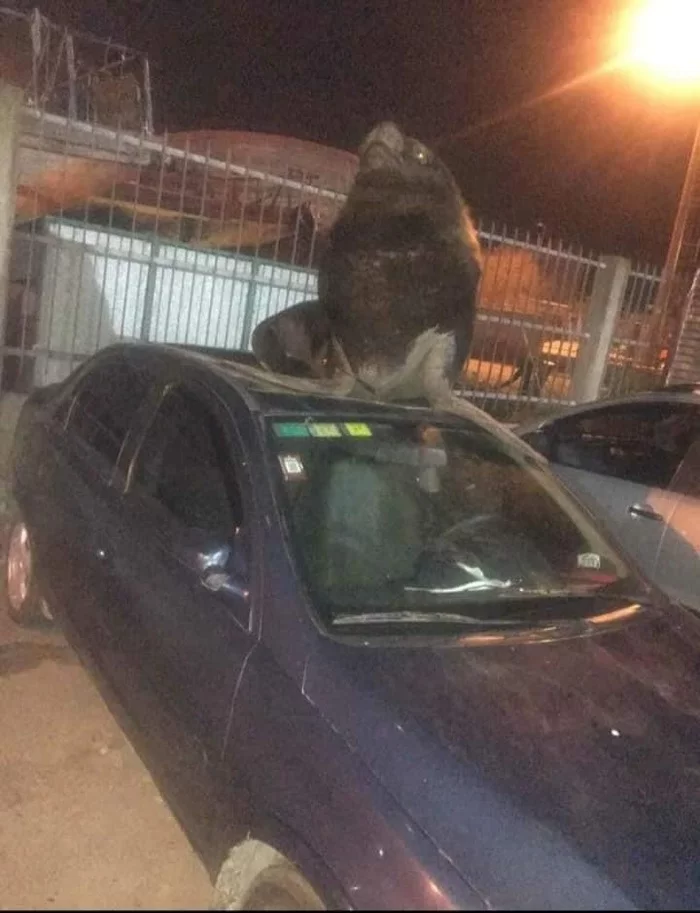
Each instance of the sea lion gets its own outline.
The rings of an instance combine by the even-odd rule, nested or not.
[[[261,323],[253,334],[253,352],[271,371],[323,378],[345,378],[345,386],[354,393],[385,400],[426,398],[432,402],[448,395],[467,358],[473,331],[481,263],[479,243],[466,206],[452,176],[442,161],[420,141],[405,136],[394,123],[384,122],[372,129],[359,148],[359,169],[346,202],[332,228],[319,266],[319,301],[300,303]]]

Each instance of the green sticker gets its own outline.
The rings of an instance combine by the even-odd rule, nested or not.
[[[372,432],[370,428],[366,423],[354,422],[344,423],[343,427],[348,435],[355,437],[372,437]]]
[[[273,427],[276,435],[283,438],[294,437],[304,437],[309,436],[309,430],[307,425],[303,423],[288,422],[290,423],[274,423]]]
[[[336,423],[314,423],[309,426],[311,435],[315,437],[334,438],[342,436],[340,429]]]

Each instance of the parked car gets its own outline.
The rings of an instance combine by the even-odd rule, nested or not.
[[[16,503],[7,557],[7,595],[13,616],[26,621],[48,605],[79,650],[213,876],[215,906],[232,908],[691,909],[700,905],[700,667],[700,618],[669,603],[640,577],[534,452],[476,409],[471,420],[418,408],[281,391],[234,362],[148,345],[119,345],[99,352],[62,384],[34,392],[19,418],[11,473]]]
[[[672,598],[700,612],[700,384],[670,386],[662,390],[580,405],[544,419],[523,425],[516,430],[525,441],[550,460],[556,474],[597,513],[605,518],[628,551],[638,560],[650,577]]]

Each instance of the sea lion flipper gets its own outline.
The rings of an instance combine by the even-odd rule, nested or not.
[[[258,360],[270,370],[276,373],[306,377],[325,377],[325,362],[331,347],[331,327],[319,300],[311,300],[295,304],[261,322],[254,330],[251,341],[253,352]]]

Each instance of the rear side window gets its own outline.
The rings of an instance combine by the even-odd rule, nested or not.
[[[75,397],[69,419],[68,432],[98,456],[109,470],[115,466],[124,440],[136,413],[146,396],[151,380],[147,373],[123,361],[111,361],[97,367],[84,378]]]
[[[552,426],[551,433],[552,442],[551,459],[556,463],[661,489],[668,488],[693,442],[700,435],[700,411],[690,404],[640,403],[600,409],[559,421]]]
[[[202,530],[226,540],[230,539],[243,524],[243,515],[240,488],[223,429],[204,403],[184,390],[172,390],[167,394],[146,434],[134,466],[133,483],[135,488],[160,504],[175,524],[182,528]]]

